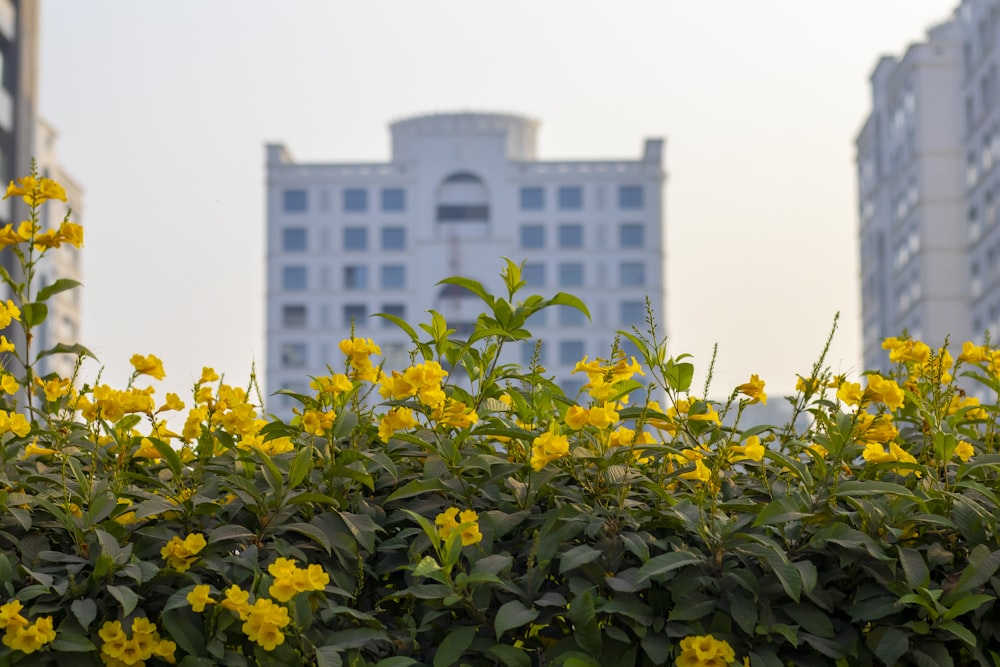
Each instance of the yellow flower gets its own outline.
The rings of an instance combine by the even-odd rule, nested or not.
[[[235,612],[240,616],[241,620],[247,620],[250,607],[249,600],[249,592],[243,590],[238,586],[233,583],[225,592],[225,599],[220,602],[220,606]]]
[[[206,605],[216,603],[210,596],[210,586],[202,584],[195,586],[193,590],[185,597],[195,612],[203,612]]]
[[[703,636],[690,636],[683,639],[680,644],[681,652],[676,661],[677,667],[722,667],[735,662],[735,653],[731,646],[725,640],[717,640],[711,635]]]
[[[8,340],[5,336],[0,336],[0,353],[5,352],[12,352],[16,350],[15,345]]]
[[[567,410],[565,418],[565,423],[571,428],[575,430],[579,430],[586,426],[589,422],[589,412],[587,409],[577,405],[573,405]]]
[[[66,221],[60,224],[58,232],[58,237],[61,242],[67,243],[77,248],[82,248],[84,241],[84,235],[83,228],[79,225],[72,222]]]
[[[334,399],[340,395],[351,390],[354,385],[346,375],[337,373],[331,376],[318,377],[313,379],[310,385],[318,394],[320,399],[326,396]]]
[[[39,456],[46,455],[52,455],[57,454],[57,451],[51,448],[41,446],[37,445],[37,439],[27,445],[24,452],[24,458],[37,455]]]
[[[220,379],[218,375],[215,370],[209,367],[203,367],[201,376],[198,382],[199,385],[214,382]]]
[[[700,457],[693,461],[695,465],[695,469],[687,472],[681,473],[680,478],[693,481],[708,482],[711,478],[711,472]]]
[[[435,406],[431,415],[432,419],[442,425],[460,429],[469,427],[478,422],[478,416],[474,409],[467,406],[463,402],[455,400],[451,398],[446,398],[444,402],[440,403]]]
[[[10,325],[13,320],[21,321],[21,310],[16,306],[12,300],[8,299],[5,304],[0,301],[0,329],[4,328]]]
[[[837,398],[848,405],[859,406],[863,399],[864,394],[859,383],[845,382],[841,383],[837,391]]]
[[[735,455],[731,462],[738,462],[744,460],[751,460],[757,462],[762,461],[765,453],[765,447],[761,444],[760,439],[757,435],[752,435],[747,438],[745,445],[733,446],[730,451]]]
[[[817,443],[811,443],[805,447],[805,449],[813,452],[820,458],[825,458],[828,454],[828,450],[823,446]]]
[[[903,340],[893,337],[884,340],[881,347],[889,351],[889,358],[892,363],[909,362],[923,363],[929,359],[931,354],[930,348],[924,342],[905,339]]]
[[[25,416],[17,412],[9,413],[0,409],[0,434],[10,432],[12,432],[21,437],[27,436],[31,430],[31,424],[27,420]]]
[[[260,598],[247,610],[247,617],[242,627],[243,631],[251,641],[257,643],[268,652],[284,642],[284,635],[280,630],[290,623],[288,609],[275,604],[272,600],[265,598]]]
[[[383,442],[387,442],[395,432],[403,430],[408,430],[419,425],[414,415],[412,409],[405,407],[394,407],[381,418],[378,431],[379,437]]]
[[[761,380],[757,374],[752,374],[750,380],[746,383],[737,386],[737,391],[747,396],[751,399],[750,404],[760,402],[766,405],[767,401],[767,396],[764,390],[765,382]]]
[[[186,572],[197,558],[197,554],[207,545],[204,535],[197,533],[191,533],[182,541],[178,536],[174,536],[161,550],[161,556],[173,567],[179,572]]]
[[[457,507],[451,507],[437,516],[435,520],[439,535],[442,540],[447,540],[451,533],[456,530],[460,531],[463,546],[468,546],[479,542],[483,539],[478,526],[478,514],[472,510],[464,510],[460,512]]]
[[[442,539],[446,539],[450,533],[460,525],[457,519],[459,511],[458,507],[451,507],[443,512],[439,513],[435,519],[435,524],[438,528],[438,533]]]
[[[323,436],[332,428],[336,418],[336,413],[332,410],[325,412],[313,409],[306,409],[303,413],[301,424],[304,431],[311,434],[319,436]]]
[[[619,416],[614,403],[605,402],[602,406],[592,406],[589,410],[588,419],[591,425],[603,430],[618,422]]]
[[[31,654],[56,638],[51,615],[37,618],[35,622],[30,624],[8,625],[4,636],[2,640],[3,644],[12,649],[20,651],[26,654]]]
[[[954,454],[960,458],[964,462],[968,462],[975,452],[971,444],[965,441],[959,441],[954,450]]]
[[[883,403],[891,410],[895,410],[901,407],[905,396],[903,391],[894,381],[886,379],[877,374],[868,375],[868,385],[863,395],[871,400]]]
[[[55,199],[66,201],[65,189],[57,182],[48,178],[40,178],[34,175],[30,175],[17,179],[20,185],[15,185],[14,181],[10,181],[9,185],[3,199],[19,195],[28,206],[35,207],[50,199]]]
[[[979,363],[989,361],[990,357],[990,352],[988,347],[984,346],[977,346],[970,341],[965,341],[962,345],[962,352],[958,358],[958,362],[978,364]]]
[[[0,606],[0,629],[6,628],[12,625],[17,626],[26,625],[27,621],[20,613],[23,607],[22,603],[18,600],[12,600]]]
[[[144,357],[138,354],[134,354],[130,359],[130,363],[134,366],[136,374],[141,374],[148,375],[158,380],[163,380],[165,376],[162,362],[159,358],[152,354]]]
[[[533,440],[530,461],[530,465],[534,471],[540,471],[549,463],[565,456],[569,454],[569,444],[566,436],[556,434],[550,431],[540,435]]]
[[[818,378],[812,378],[806,379],[801,376],[797,376],[795,391],[810,395],[816,393],[820,388],[821,383]]]

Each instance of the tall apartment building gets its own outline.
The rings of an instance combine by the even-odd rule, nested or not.
[[[882,339],[906,332],[931,344],[941,344],[947,336],[960,342],[971,335],[968,265],[969,240],[963,223],[967,194],[963,176],[965,129],[958,100],[961,96],[961,32],[958,24],[952,20],[929,30],[926,42],[912,45],[902,58],[882,57],[871,76],[873,109],[856,140],[859,195],[863,347],[865,369],[885,368],[888,364],[887,354],[881,347]]]
[[[326,365],[343,366],[337,343],[352,331],[380,343],[388,369],[407,366],[410,343],[402,331],[373,313],[391,313],[412,322],[427,321],[427,310],[439,311],[460,335],[468,333],[483,305],[466,289],[435,284],[446,276],[459,275],[478,280],[496,293],[501,293],[500,273],[504,256],[523,263],[524,295],[569,292],[582,297],[591,311],[592,322],[570,308],[551,309],[532,318],[528,327],[541,343],[541,364],[571,392],[583,382],[570,372],[583,355],[608,357],[615,331],[643,324],[647,296],[662,326],[664,317],[663,140],[647,138],[642,155],[637,160],[539,161],[536,157],[537,121],[520,116],[488,113],[455,113],[413,117],[391,124],[392,151],[389,162],[369,164],[303,164],[295,162],[284,145],[267,145],[267,232],[266,387],[268,396],[283,388],[305,391],[310,375],[327,374]],[[529,362],[536,346],[534,340],[516,344],[510,361]],[[289,402],[271,401],[267,409],[278,414],[291,408]]]

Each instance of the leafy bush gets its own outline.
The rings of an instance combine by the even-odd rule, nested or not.
[[[637,361],[610,341],[608,359],[582,360],[576,369],[588,382],[579,396],[566,396],[537,363],[528,368],[503,363],[505,346],[527,339],[531,315],[553,305],[587,308],[572,295],[522,297],[519,266],[506,262],[502,298],[464,277],[445,280],[479,296],[485,309],[469,339],[459,339],[437,312],[417,328],[385,314],[413,340],[412,364],[404,369],[383,368],[375,341],[346,339],[327,376],[312,378],[312,394],[290,396],[300,407],[291,421],[262,418],[253,380],[245,388],[229,386],[207,367],[185,405],[175,394],[159,400],[147,380],[165,374],[156,356],[134,355],[135,372],[125,389],[34,373],[39,359],[48,354],[90,354],[78,345],[31,352],[32,331],[46,319],[46,300],[76,283],[64,280],[39,290],[33,282],[38,260],[62,243],[82,244],[82,231],[67,219],[54,231],[40,228],[38,212],[48,198],[65,198],[57,184],[31,175],[7,190],[30,206],[29,222],[0,230],[0,242],[18,258],[22,276],[2,275],[14,297],[0,308],[0,324],[19,327],[24,346],[0,345],[17,362],[0,376],[4,404],[0,416],[0,622],[3,664],[226,665],[589,665],[1000,665],[997,408],[963,392],[956,377],[994,397],[1000,384],[1000,352],[966,343],[958,357],[906,338],[885,341],[896,371],[854,383],[830,375],[821,360],[800,378],[789,425],[743,427],[757,402],[767,402],[764,382],[754,376],[719,403],[691,390],[694,367],[683,355],[671,358],[650,317],[648,332],[622,332],[641,353]],[[168,417],[185,422],[181,434],[170,432]]]

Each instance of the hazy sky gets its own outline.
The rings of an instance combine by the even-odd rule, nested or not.
[[[182,0],[44,0],[41,16],[41,112],[58,130],[61,162],[84,188],[84,340],[105,365],[105,381],[124,384],[133,352],[160,355],[168,372],[161,391],[186,393],[204,365],[212,365],[242,385],[254,361],[263,370],[264,142],[283,142],[300,161],[387,161],[390,121],[420,113],[468,110],[524,113],[540,120],[539,158],[637,159],[644,137],[666,138],[667,324],[671,354],[693,353],[701,376],[717,341],[716,394],[758,372],[772,395],[793,389],[796,373],[807,373],[838,310],[841,322],[829,362],[837,373],[860,371],[856,194],[853,141],[870,106],[868,77],[880,54],[898,54],[952,12],[958,0],[756,0],[608,2],[549,0],[470,1]]]

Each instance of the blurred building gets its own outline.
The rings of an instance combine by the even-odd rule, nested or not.
[[[529,363],[539,339],[542,366],[572,392],[583,383],[578,375],[570,376],[574,364],[586,355],[608,357],[616,330],[644,325],[647,297],[664,332],[663,140],[647,139],[638,160],[539,161],[536,156],[537,121],[522,116],[486,113],[455,113],[413,117],[391,124],[392,152],[389,162],[369,164],[301,164],[280,144],[267,145],[267,233],[266,384],[268,396],[283,387],[305,392],[309,377],[344,368],[338,342],[354,332],[379,342],[389,369],[408,365],[409,338],[393,324],[372,314],[385,312],[414,323],[428,320],[427,310],[439,311],[460,336],[469,334],[483,305],[468,289],[435,284],[445,277],[458,275],[476,279],[500,295],[503,256],[524,264],[522,278],[529,284],[520,296],[568,292],[581,297],[591,310],[592,322],[568,307],[552,308],[533,317],[528,326],[536,339],[512,345],[508,361]],[[290,409],[291,403],[272,402],[267,410],[278,413]]]
[[[968,194],[963,176],[965,143],[971,139],[960,112],[963,81],[961,65],[962,35],[958,22],[950,21],[929,30],[926,42],[911,45],[902,57],[881,57],[871,77],[872,111],[856,140],[859,199],[863,344],[864,367],[869,370],[888,366],[887,354],[881,347],[882,339],[906,332],[937,346],[948,336],[960,342],[972,334],[968,257],[971,242],[963,220]]]

